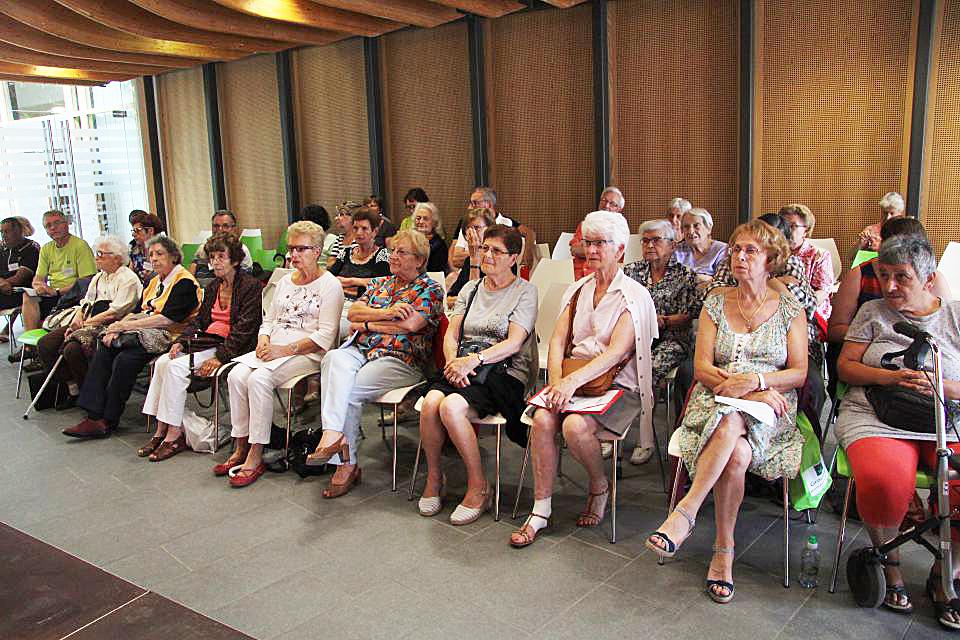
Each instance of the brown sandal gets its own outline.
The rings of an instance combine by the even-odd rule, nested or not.
[[[511,546],[515,548],[522,548],[528,546],[533,543],[541,532],[550,527],[551,519],[535,513],[531,513],[527,518],[522,526],[511,534],[510,541]],[[545,521],[546,525],[536,530],[529,526],[530,520],[534,517],[538,517]]]
[[[185,436],[182,432],[181,435],[174,441],[165,441],[148,457],[152,461],[163,461],[188,449]]]
[[[588,493],[588,497],[587,504],[584,511],[579,514],[576,524],[579,527],[588,528],[597,527],[602,521],[606,512],[606,507],[609,502],[609,495],[611,491],[610,483],[604,492],[596,493]],[[592,510],[594,499],[603,496],[608,496],[607,502],[604,505],[603,510],[599,515]]]
[[[342,483],[334,483],[332,477],[327,487],[322,491],[322,497],[328,499],[332,499],[340,497],[348,493],[354,485],[361,485],[361,470],[359,466],[355,466],[349,475],[346,481]]]
[[[154,436],[143,446],[138,449],[137,452],[138,457],[146,457],[153,453],[160,445],[164,441],[164,436]]]

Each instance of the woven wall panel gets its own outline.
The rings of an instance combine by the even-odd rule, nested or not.
[[[278,92],[275,61],[272,55],[260,55],[222,64],[218,67],[221,125],[228,206],[237,214],[241,227],[262,229],[264,248],[275,247],[280,234],[287,224]]]
[[[787,202],[802,202],[810,206],[818,221],[813,236],[835,238],[846,263],[862,227],[879,219],[878,200],[888,191],[901,190],[907,179],[903,152],[912,94],[911,60],[913,0],[886,0],[846,2],[815,0],[803,3],[764,2],[762,24],[762,74],[758,106],[761,110],[762,144],[756,159],[759,165],[758,213],[774,211]]]
[[[408,188],[422,186],[439,209],[445,227],[452,232],[463,213],[474,183],[470,100],[468,36],[465,20],[431,29],[411,29],[389,34],[382,39],[384,130],[386,155],[387,203],[389,213],[396,222],[405,215],[402,199]]]
[[[927,174],[926,200],[923,207],[923,223],[940,257],[948,241],[960,241],[960,227],[958,223],[957,204],[960,200],[960,125],[960,29],[960,0],[946,0],[939,49],[933,52],[937,59],[937,71],[934,102],[929,105],[930,110],[927,136],[930,143],[929,169]]]
[[[209,218],[214,206],[201,68],[196,68],[160,74],[157,79],[158,116],[160,133],[164,187],[169,230],[172,237],[179,241],[190,241],[198,231],[209,227]]]
[[[561,232],[574,230],[585,214],[595,209],[592,82],[591,6],[582,5],[568,10],[541,10],[506,16],[491,22],[488,47],[490,56],[491,120],[493,184],[499,195],[498,209],[535,229],[540,242],[555,242]]]
[[[714,237],[726,241],[737,221],[737,109],[738,3],[720,0],[705,2],[698,0],[617,0],[609,4],[612,21],[610,28],[613,109],[614,169],[612,182],[623,190],[627,201],[626,213],[633,233],[640,221],[662,216],[670,199],[678,195],[710,211],[715,221]]]
[[[303,48],[293,52],[294,101],[303,202],[322,204],[333,217],[335,204],[347,200],[360,200],[371,193],[363,45],[360,37],[328,46]]]

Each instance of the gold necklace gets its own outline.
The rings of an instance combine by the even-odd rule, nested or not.
[[[737,304],[738,310],[745,322],[747,329],[747,333],[752,332],[754,328],[752,322],[754,318],[765,303],[769,289],[765,286],[763,295],[759,303],[748,318],[741,305],[741,289],[737,287]]]

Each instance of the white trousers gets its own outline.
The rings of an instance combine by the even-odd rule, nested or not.
[[[253,369],[242,363],[234,366],[228,377],[232,430],[231,437],[248,437],[250,444],[268,444],[270,440],[271,427],[273,420],[273,394],[275,387],[296,376],[318,371],[317,363],[306,356],[299,355],[291,358],[272,371],[264,367]]]
[[[145,415],[155,416],[158,421],[179,428],[182,424],[187,392],[190,381],[189,354],[183,354],[171,359],[169,354],[164,354],[157,359],[154,366],[154,371],[142,410]],[[215,348],[193,353],[195,368],[215,355]]]
[[[363,403],[377,398],[392,389],[413,385],[422,380],[424,374],[395,357],[384,357],[370,361],[354,346],[329,351],[321,364],[322,378],[320,395],[322,428],[344,433],[348,442],[351,462],[357,461],[357,444]],[[330,460],[331,464],[342,464],[338,455]]]

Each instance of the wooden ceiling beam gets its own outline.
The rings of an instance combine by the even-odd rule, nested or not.
[[[159,39],[145,38],[107,27],[82,16],[51,0],[0,0],[0,12],[14,19],[56,36],[90,46],[121,51],[189,57],[205,60],[227,60],[242,57],[242,53],[233,50]]]
[[[432,0],[434,3],[443,5],[488,18],[498,18],[503,16],[526,8],[526,4],[512,0]]]
[[[581,4],[587,0],[543,0],[548,4],[563,9],[572,7]]]
[[[273,52],[296,46],[295,43],[279,42],[275,39],[255,38],[215,32],[186,26],[151,13],[125,0],[54,0],[59,4],[83,16],[108,27],[139,36],[236,50],[251,54],[261,52]]]
[[[323,6],[307,0],[285,0],[282,4],[274,0],[215,0],[219,5],[254,16],[318,28],[371,37],[380,35],[402,28],[404,24],[390,21],[359,13]]]
[[[159,71],[169,68],[186,68],[201,64],[202,60],[169,56],[121,52],[87,46],[46,33],[15,20],[0,13],[0,41],[5,42],[43,53],[83,59],[109,61],[163,67]]]
[[[150,75],[170,70],[170,68],[143,65],[139,65],[75,58],[49,54],[19,47],[0,40],[0,61],[31,65],[38,65],[54,67],[73,68],[96,72],[117,73],[127,73],[135,75]]]
[[[0,81],[9,81],[33,83],[56,84],[60,84],[76,86],[104,86],[106,82],[99,81],[68,79],[56,78],[37,76],[27,76],[15,74],[0,73]]]
[[[65,80],[90,80],[100,82],[108,82],[116,80],[128,80],[134,78],[137,74],[119,74],[87,71],[78,69],[58,67],[52,67],[37,65],[28,65],[5,62],[0,62],[0,73],[4,73],[25,76],[35,76],[49,78],[59,78]]]
[[[463,14],[450,7],[440,6],[427,0],[311,0],[315,3],[340,9],[350,10],[385,19],[417,26],[431,28],[461,18]]]
[[[221,32],[260,38],[273,39],[311,45],[325,45],[349,37],[344,33],[258,17],[229,9],[210,0],[131,0],[129,1],[152,13],[187,26]]]

